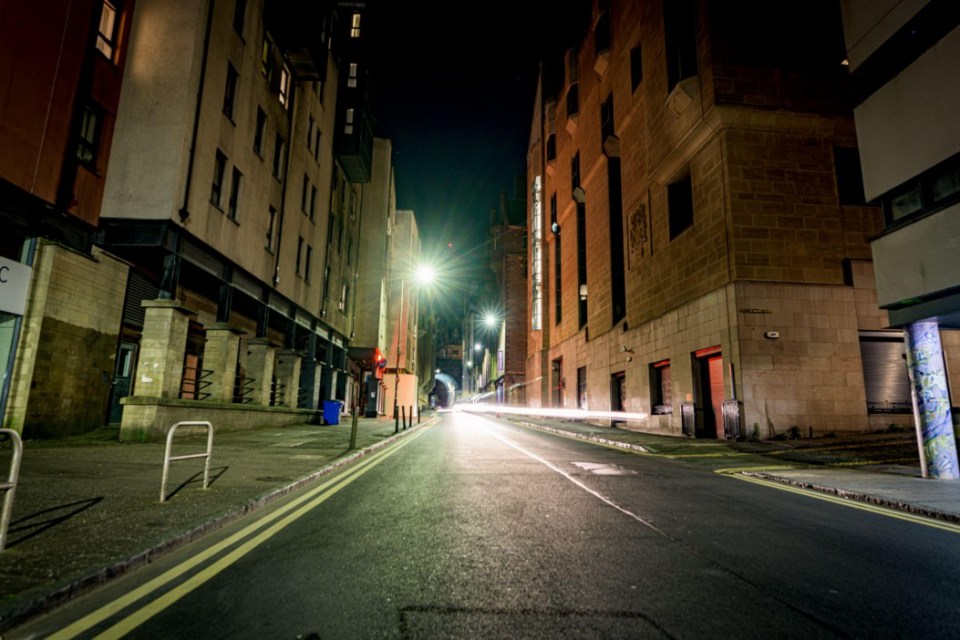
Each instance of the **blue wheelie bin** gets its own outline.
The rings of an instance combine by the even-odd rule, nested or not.
[[[325,424],[332,425],[338,425],[340,417],[341,410],[343,403],[341,400],[325,400],[323,408],[323,419]]]

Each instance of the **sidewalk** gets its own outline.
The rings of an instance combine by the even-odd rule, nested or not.
[[[417,424],[395,435],[393,418],[359,418],[356,450],[349,451],[351,417],[343,416],[339,425],[297,425],[284,428],[215,433],[208,490],[202,490],[203,459],[175,461],[170,464],[166,502],[159,502],[165,445],[120,443],[113,428],[62,440],[26,441],[6,549],[0,552],[0,633],[75,595],[226,524],[351,461],[416,430]],[[181,435],[177,431],[172,456],[205,452],[206,435]],[[0,476],[5,480],[11,450],[5,440],[0,447]],[[419,426],[431,425],[439,418],[428,412]]]
[[[360,418],[356,451],[349,451],[350,417],[344,417],[338,426],[299,425],[277,429],[215,433],[209,490],[201,490],[203,461],[198,459],[172,463],[165,502],[159,501],[164,445],[119,443],[116,430],[106,429],[62,441],[26,441],[7,547],[0,555],[0,634],[36,614],[238,518],[351,461],[417,429],[395,432],[392,418]],[[790,441],[732,443],[648,434],[561,420],[511,416],[515,424],[674,459],[719,471],[748,473],[757,476],[932,517],[960,524],[960,482],[921,480],[914,435],[892,434]],[[204,451],[204,436],[177,437],[173,455]],[[0,477],[5,478],[10,448],[0,445]],[[433,424],[439,417],[428,412],[421,426]]]

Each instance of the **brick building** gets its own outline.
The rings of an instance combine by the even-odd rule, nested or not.
[[[865,430],[911,421],[900,331],[891,331],[888,315],[877,306],[869,239],[883,227],[881,210],[864,202],[852,109],[863,94],[858,78],[847,73],[838,5],[829,1],[773,3],[750,0],[600,0],[579,46],[542,71],[528,158],[531,292],[527,379],[540,382],[526,394],[530,405],[628,411],[645,415],[629,421],[629,428],[710,438],[734,435],[766,438],[792,430],[803,435]]]

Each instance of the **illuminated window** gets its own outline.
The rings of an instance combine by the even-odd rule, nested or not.
[[[99,23],[96,47],[101,53],[109,59],[113,61],[116,41],[116,9],[114,5],[105,0],[102,5],[102,9]]]
[[[226,158],[223,153],[218,150],[216,154],[211,190],[211,202],[218,207],[220,206],[226,162]]]
[[[354,13],[352,16],[350,35],[351,38],[360,38],[361,13]]]
[[[96,162],[98,151],[100,130],[101,114],[99,109],[93,105],[89,104],[85,106],[81,122],[80,127],[77,149],[77,157],[80,162],[86,165],[93,167]]]
[[[350,135],[348,134],[353,134],[354,126],[354,108],[347,108],[345,114],[345,120],[344,133]]]
[[[281,70],[279,90],[279,95],[278,97],[281,104],[285,107],[289,108],[290,89],[291,79],[291,75],[285,64]]]
[[[348,77],[347,86],[354,89],[357,85],[358,73],[358,63],[350,63]]]

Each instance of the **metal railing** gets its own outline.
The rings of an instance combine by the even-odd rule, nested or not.
[[[284,404],[286,389],[286,384],[278,380],[274,379],[271,385],[269,406],[279,406]]]
[[[22,440],[18,432],[10,429],[0,429],[0,434],[5,434],[10,438],[12,446],[12,455],[7,482],[0,482],[0,489],[4,494],[3,504],[0,508],[0,552],[5,548],[8,527],[11,519],[16,487],[18,483],[19,472],[23,450]]]
[[[233,403],[242,404],[248,404],[252,402],[252,398],[248,397],[253,393],[255,388],[252,384],[256,379],[245,376],[238,372],[235,379],[233,398]]]
[[[214,430],[211,423],[207,421],[180,421],[171,426],[167,435],[161,483],[160,502],[164,502],[166,498],[166,486],[168,478],[170,462],[190,459],[205,458],[203,485],[203,489],[208,488],[209,480],[210,462],[212,451]],[[181,426],[207,426],[207,445],[206,452],[176,456],[171,456],[172,443],[175,432]]]

